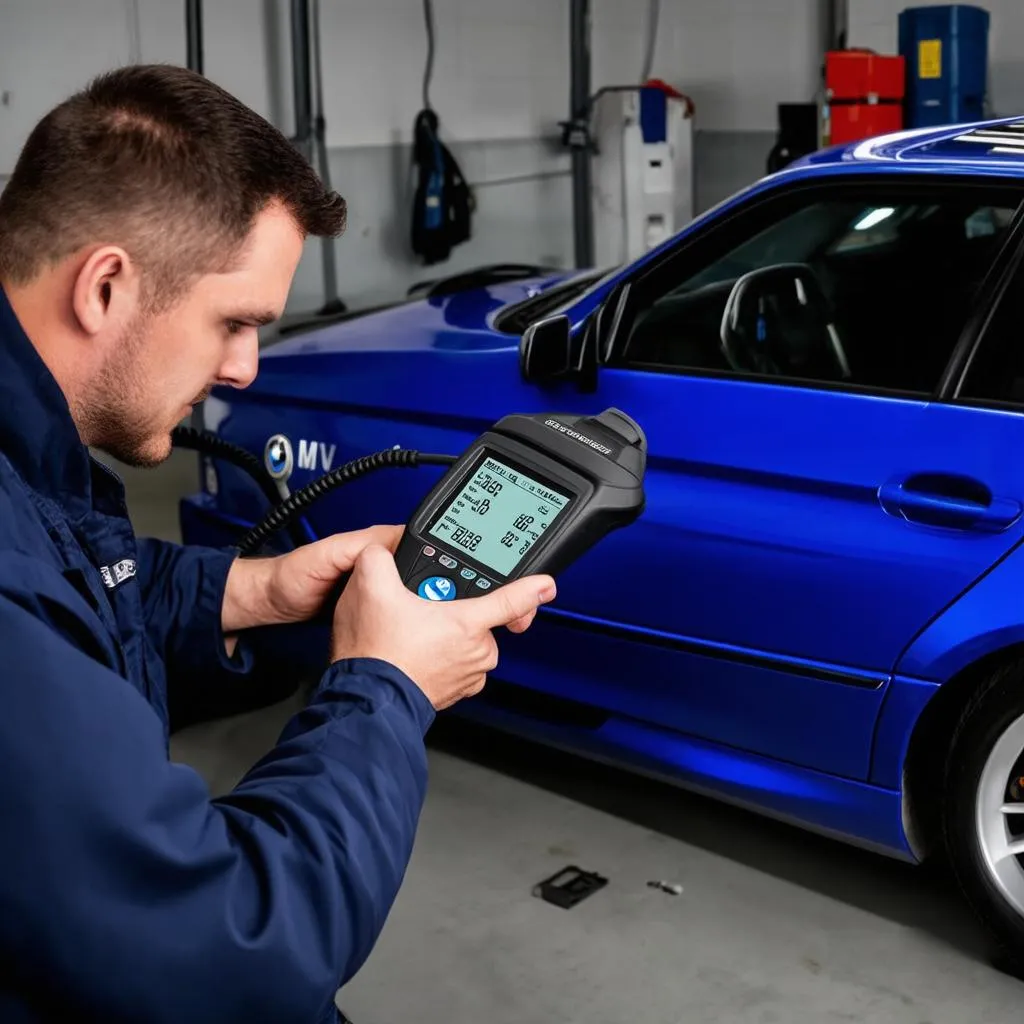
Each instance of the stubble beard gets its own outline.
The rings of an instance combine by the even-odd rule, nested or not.
[[[121,340],[93,383],[92,391],[76,419],[85,427],[81,431],[91,445],[126,465],[141,468],[152,468],[164,462],[171,453],[171,441],[168,429],[154,419],[154,402],[147,401],[149,389],[139,368],[148,319],[141,313],[126,329]]]

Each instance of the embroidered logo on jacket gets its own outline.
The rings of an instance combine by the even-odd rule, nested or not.
[[[105,586],[109,589],[113,589],[125,581],[135,576],[137,571],[136,561],[132,559],[124,559],[112,565],[99,567]]]

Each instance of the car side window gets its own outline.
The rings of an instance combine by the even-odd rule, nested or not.
[[[620,364],[641,369],[671,372],[693,371],[849,384],[887,391],[930,393],[936,388],[970,313],[976,293],[1008,230],[1022,194],[1009,189],[879,187],[873,184],[812,193],[800,192],[751,207],[639,279]],[[723,340],[723,317],[736,283],[748,273],[778,268],[778,272],[762,276],[744,307],[746,333]]]
[[[1024,411],[1024,322],[1021,315],[1021,295],[1024,288],[1024,265],[1017,269],[987,322],[976,351],[970,356],[955,395],[957,400],[970,404],[1010,406]]]

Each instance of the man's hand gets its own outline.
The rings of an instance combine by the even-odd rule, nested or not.
[[[404,526],[376,526],[365,530],[334,535],[275,558],[237,559],[228,574],[222,611],[222,630],[228,636],[246,628],[304,621],[313,617],[322,607],[342,575],[351,570],[360,553],[369,545],[376,545],[392,552],[397,548]]]
[[[268,590],[268,600],[278,622],[303,621],[312,617],[320,610],[343,574],[351,571],[359,555],[370,545],[382,546],[392,553],[396,551],[404,530],[403,526],[375,526],[365,530],[335,535],[297,549],[273,560],[274,569]]]
[[[498,651],[492,629],[504,625],[519,633],[529,627],[539,606],[555,597],[555,582],[548,576],[524,577],[480,597],[436,603],[422,599],[404,587],[388,547],[371,543],[357,555],[352,575],[335,611],[331,653],[332,661],[357,657],[378,658],[396,666],[418,685],[438,711],[480,691],[497,663]]]

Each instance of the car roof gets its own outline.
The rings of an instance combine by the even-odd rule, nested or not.
[[[1024,178],[1024,116],[1018,115],[996,120],[901,131],[819,151],[794,163],[792,167],[836,168],[840,166],[851,169],[857,165],[888,166],[894,170],[920,170],[991,174]]]

